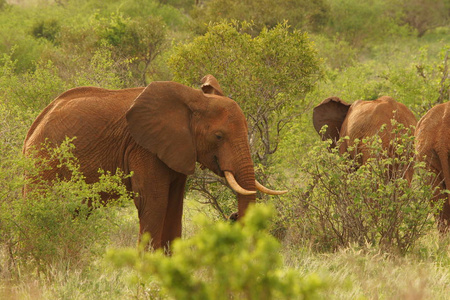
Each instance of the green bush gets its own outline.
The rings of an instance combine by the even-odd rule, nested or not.
[[[112,52],[107,46],[96,49],[92,55],[88,60],[88,64],[79,66],[72,74],[70,81],[74,87],[79,86],[94,86],[112,89],[118,89],[124,87],[124,81],[128,80],[131,75],[123,74],[123,71],[127,71],[128,67],[128,63],[119,63],[114,60]]]
[[[430,30],[440,26],[448,26],[448,22],[450,21],[450,1],[446,0],[396,0],[392,2],[394,4],[394,8],[400,12],[400,20],[413,28],[417,31],[417,36],[421,37]]]
[[[115,176],[108,173],[100,172],[100,181],[90,184],[86,184],[84,176],[80,173],[77,161],[71,152],[73,147],[68,139],[57,148],[48,148],[49,157],[45,159],[41,158],[37,161],[26,160],[18,155],[6,158],[19,166],[10,171],[8,162],[0,170],[0,177],[10,179],[1,182],[0,215],[1,242],[7,245],[13,272],[17,272],[38,270],[48,275],[53,268],[77,268],[85,266],[103,252],[108,240],[108,233],[114,221],[108,217],[108,207],[100,209],[94,209],[102,205],[100,197],[101,193],[113,194],[118,196],[118,200],[110,203],[121,203],[130,198],[122,181],[125,176],[119,170]],[[42,171],[56,164],[60,168],[66,168],[70,173],[70,178],[57,178],[50,182],[39,179]],[[26,196],[22,197],[20,187],[24,185],[23,175],[17,174],[19,170],[26,171],[28,178],[26,182]]]
[[[108,260],[112,262],[118,267],[130,267],[136,270],[142,285],[153,283],[155,290],[162,288],[161,293],[177,299],[313,299],[324,285],[316,275],[302,276],[292,269],[284,267],[280,253],[280,244],[271,236],[267,233],[266,229],[274,213],[272,208],[265,206],[258,206],[248,210],[243,222],[229,223],[222,221],[212,223],[204,218],[199,220],[202,230],[190,239],[174,241],[171,256],[166,256],[161,249],[153,253],[143,253],[137,249],[111,250],[108,255]]]
[[[423,164],[414,162],[414,154],[413,137],[400,133],[401,126],[393,130],[395,137],[391,142],[389,150],[381,148],[381,139],[377,136],[363,140],[356,147],[368,147],[372,156],[365,165],[359,165],[359,155],[352,160],[348,153],[343,155],[337,153],[339,147],[328,152],[329,141],[317,143],[308,153],[308,159],[297,164],[301,174],[298,181],[308,183],[304,186],[296,188],[290,193],[290,201],[284,201],[279,204],[280,215],[294,234],[294,238],[307,240],[315,247],[322,250],[330,250],[348,246],[355,243],[361,246],[370,245],[379,247],[386,251],[404,254],[415,247],[417,240],[434,228],[436,224],[433,217],[441,207],[440,203],[432,206],[431,200],[434,193],[431,183],[435,175],[426,171]],[[414,168],[415,173],[411,184],[405,177],[406,168]],[[392,151],[396,156],[388,156],[386,151]]]
[[[151,64],[161,53],[166,45],[167,28],[161,17],[130,18],[126,18],[120,14],[113,14],[108,18],[102,18],[98,19],[99,25],[98,29],[100,38],[99,43],[104,41],[110,48],[115,60],[126,62],[131,68],[133,78],[139,79],[138,85],[146,86],[148,83],[147,76],[151,77],[152,74],[156,72]]]
[[[450,100],[450,79],[448,75],[450,60],[450,44],[445,45],[435,57],[427,46],[420,48],[413,61],[401,66],[395,65],[383,72],[380,76],[386,80],[386,90],[393,91],[389,94],[396,98],[401,99],[403,103],[409,106],[420,116],[424,114],[436,104],[443,103]]]
[[[45,49],[52,46],[50,42],[44,39],[36,39],[32,34],[32,29],[35,24],[39,23],[39,17],[36,17],[40,10],[32,8],[27,8],[16,5],[8,5],[6,10],[0,11],[0,54],[11,53],[13,54],[13,60],[17,60],[16,67],[19,72],[24,72],[28,70],[32,70],[34,62],[38,60]],[[46,12],[53,15],[53,12]],[[16,50],[12,53],[13,48]]]
[[[65,89],[65,84],[58,75],[58,71],[51,61],[35,63],[35,70],[31,70],[21,74],[17,71],[17,61],[12,58],[15,49],[14,47],[11,54],[3,54],[3,57],[0,57],[0,65],[2,68],[0,75],[0,96],[6,106],[11,108],[17,106],[24,110],[28,109],[39,110],[43,108],[60,93]]]
[[[315,42],[318,52],[319,56],[323,58],[327,66],[332,69],[344,70],[348,67],[352,66],[357,63],[357,60],[359,52],[357,48],[351,46],[347,41],[336,36],[332,38],[329,38],[325,35],[321,34],[311,35],[311,39]]]
[[[287,20],[294,28],[299,29],[307,28],[317,30],[324,24],[328,17],[329,10],[325,0],[308,1],[302,0],[278,1],[275,6],[272,0],[251,0],[243,1],[221,0],[204,1],[203,5],[198,5],[192,9],[190,13],[194,21],[194,27],[196,31],[202,34],[207,31],[207,23],[237,20],[241,22],[253,22],[255,26],[247,29],[252,35],[256,35],[264,28],[274,28],[278,24]]]
[[[35,115],[29,112],[20,110],[18,107],[7,107],[0,102],[0,152],[2,157],[0,167],[0,198],[2,201],[9,198],[17,198],[20,194],[20,190],[24,183],[23,174],[25,163],[21,156],[23,142],[23,138],[28,130],[29,124]]]
[[[405,36],[410,32],[408,27],[404,27],[400,24],[398,14],[394,12],[393,6],[389,1],[377,0],[364,1],[352,0],[329,0],[329,16],[328,21],[324,27],[324,32],[326,32],[331,36],[337,36],[341,37],[347,41],[352,45],[358,47],[364,47],[368,44],[377,43],[389,37]]]
[[[58,20],[54,19],[48,19],[46,20],[41,20],[34,25],[32,29],[32,35],[37,38],[43,38],[48,40],[51,42],[55,42],[58,32],[59,34],[60,26]]]
[[[124,64],[119,65],[112,57],[111,51],[106,47],[97,49],[93,52],[86,62],[82,62],[83,58],[79,57],[75,58],[72,62],[66,62],[66,66],[80,62],[76,69],[72,70],[67,74],[65,68],[61,66],[57,67],[51,60],[45,61],[36,61],[34,70],[30,70],[23,73],[18,72],[16,67],[17,61],[12,59],[12,55],[4,54],[0,59],[0,64],[3,72],[0,73],[0,95],[7,106],[19,106],[22,110],[31,109],[35,111],[40,111],[50,103],[57,96],[68,88],[79,86],[95,86],[114,89],[123,87],[124,83],[127,79],[127,75],[119,76],[118,71]]]
[[[5,0],[0,0],[0,11],[4,10],[8,5],[7,1]]]

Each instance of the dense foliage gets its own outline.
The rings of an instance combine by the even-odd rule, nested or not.
[[[274,297],[294,298],[315,291],[317,282],[307,280],[321,262],[328,261],[322,272],[339,278],[330,281],[333,292],[317,288],[320,298],[336,297],[336,292],[356,287],[341,298],[445,298],[450,284],[448,243],[448,237],[436,235],[434,215],[439,206],[431,206],[428,200],[433,191],[428,183],[432,180],[421,164],[415,165],[416,173],[411,185],[399,175],[386,182],[385,171],[394,162],[384,158],[373,159],[368,166],[354,170],[354,162],[327,150],[327,144],[321,141],[311,125],[311,107],[328,97],[337,96],[350,103],[358,99],[372,100],[386,94],[408,106],[419,119],[431,106],[450,100],[450,0],[313,0],[256,1],[204,0],[44,0],[10,1],[0,0],[0,279],[0,298],[47,298],[167,299],[193,290],[201,294],[249,298],[263,291]],[[163,257],[161,253],[141,253],[130,249],[134,269],[105,270],[100,259],[108,248],[136,245],[137,214],[130,200],[120,201],[121,205],[92,210],[85,204],[96,204],[99,192],[114,189],[128,199],[118,176],[103,174],[101,182],[91,185],[85,184],[68,142],[55,153],[74,173],[69,180],[60,180],[39,192],[23,197],[24,172],[38,172],[34,163],[22,157],[22,144],[28,128],[42,109],[61,92],[76,86],[89,85],[115,89],[145,85],[154,80],[173,80],[198,88],[201,78],[208,73],[216,77],[225,93],[240,104],[248,120],[250,142],[258,180],[269,186],[291,190],[287,195],[268,198],[260,196],[258,202],[272,202],[277,211],[273,221],[263,220],[271,214],[262,208],[255,210],[246,222],[261,225],[226,224],[218,221],[236,209],[235,197],[222,180],[208,171],[199,170],[190,178],[185,211],[183,240],[177,242],[172,257]],[[396,255],[395,263],[427,265],[434,277],[387,286],[393,268],[379,279],[384,290],[369,287],[368,259],[372,254],[378,266],[389,265],[388,255]],[[413,152],[410,140],[403,140],[396,146],[407,152],[399,164],[409,164]],[[16,291],[25,278],[37,283],[39,293]],[[422,268],[414,266],[405,273],[423,276]],[[191,222],[196,214],[208,215],[208,219],[198,223]],[[143,276],[130,285],[125,279],[129,274]],[[171,271],[183,277],[187,286],[181,286]],[[264,230],[255,230],[259,226],[268,228],[277,241]],[[52,282],[60,282],[60,287],[46,289]],[[339,263],[334,260],[335,254],[344,257]],[[83,292],[83,286],[89,290],[89,296]],[[373,146],[378,154],[376,139]]]

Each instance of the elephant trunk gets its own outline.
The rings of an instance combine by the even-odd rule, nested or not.
[[[245,164],[241,166],[240,170],[235,174],[236,180],[242,188],[248,191],[256,191],[255,177],[253,165],[250,159],[250,163]],[[242,218],[245,214],[248,207],[251,203],[255,203],[256,199],[256,192],[245,194],[237,193],[238,209],[238,219]]]
[[[256,194],[256,191],[250,191],[245,189],[239,185],[236,180],[233,174],[234,173],[232,173],[228,171],[224,171],[225,179],[226,177],[227,182],[232,189],[237,193],[243,195],[249,195]]]

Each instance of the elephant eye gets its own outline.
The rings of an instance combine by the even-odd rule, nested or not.
[[[223,139],[223,134],[220,132],[216,132],[215,135],[217,140],[219,141]]]

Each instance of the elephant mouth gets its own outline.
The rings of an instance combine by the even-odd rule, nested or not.
[[[217,175],[221,177],[225,177],[224,172],[221,168],[219,162],[219,160],[217,156],[213,156],[212,165],[210,164],[206,164],[199,162],[199,166],[201,170],[209,169]]]
[[[225,177],[224,172],[221,168],[219,162],[219,160],[217,156],[214,156],[214,160],[215,166],[214,171],[218,176]]]

